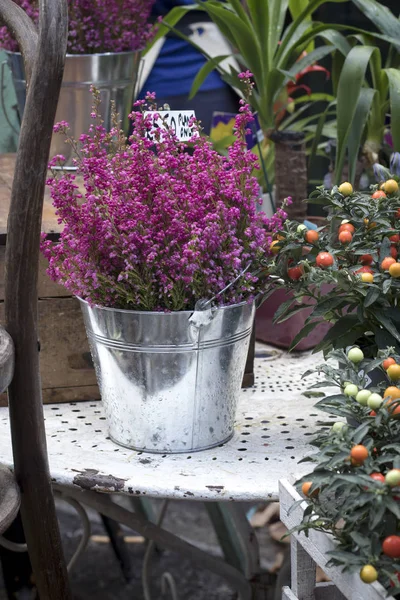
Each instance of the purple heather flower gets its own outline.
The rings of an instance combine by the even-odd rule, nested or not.
[[[67,53],[76,54],[107,52],[118,52],[142,49],[155,30],[149,22],[150,12],[155,0],[68,0],[69,31]],[[39,18],[38,0],[13,0],[21,7],[37,25]],[[4,26],[0,28],[0,47],[10,51],[18,51],[18,45],[8,28]]]
[[[65,286],[70,292],[86,299],[92,304],[142,310],[180,310],[193,308],[197,300],[214,296],[243,271],[250,262],[252,269],[220,299],[225,304],[236,303],[254,296],[265,284],[255,276],[260,260],[267,254],[272,235],[282,227],[286,214],[281,209],[270,219],[257,210],[259,187],[254,171],[258,166],[256,155],[247,150],[244,134],[251,115],[249,106],[243,101],[243,112],[236,116],[235,131],[237,139],[229,149],[228,156],[222,156],[215,151],[207,138],[199,135],[198,126],[194,124],[195,134],[190,143],[191,151],[187,152],[187,145],[179,141],[171,130],[159,128],[156,132],[156,151],[154,140],[148,139],[148,132],[154,130],[157,110],[144,116],[145,105],[130,114],[133,130],[128,144],[118,130],[107,131],[94,122],[80,139],[80,152],[76,160],[83,185],[78,186],[74,172],[57,171],[48,181],[57,216],[64,227],[57,245],[43,238],[42,251],[49,261],[48,272],[52,279]]]

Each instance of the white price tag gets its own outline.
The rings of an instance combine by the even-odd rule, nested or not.
[[[153,140],[155,139],[154,133],[158,127],[163,129],[167,128],[172,130],[180,141],[188,141],[197,134],[189,124],[190,120],[195,116],[194,110],[184,111],[171,111],[173,110],[165,111],[166,110],[156,112],[161,116],[154,122],[154,129],[148,133],[148,137]],[[147,111],[143,114],[146,116],[153,113]]]

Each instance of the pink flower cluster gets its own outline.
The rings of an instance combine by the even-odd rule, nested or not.
[[[67,52],[73,54],[129,51],[142,49],[151,35],[152,27],[148,22],[152,6],[155,0],[68,0],[69,26],[69,32]],[[10,51],[18,51],[18,46],[11,33],[4,25],[0,30],[0,47]],[[39,15],[38,0],[13,0],[22,7],[35,23],[38,23]]]
[[[270,220],[256,208],[259,201],[259,186],[253,172],[257,162],[256,156],[245,148],[244,134],[251,115],[246,104],[236,119],[237,140],[229,150],[229,156],[223,157],[215,151],[208,140],[197,131],[190,143],[179,142],[170,128],[155,129],[155,139],[148,139],[158,115],[157,111],[143,112],[143,101],[138,101],[132,114],[133,132],[128,144],[117,127],[107,134],[98,118],[98,98],[95,91],[95,105],[92,109],[95,119],[87,134],[81,136],[77,162],[80,179],[71,172],[56,172],[48,183],[59,220],[65,226],[57,244],[43,238],[42,251],[49,261],[48,273],[53,280],[63,285],[71,292],[97,305],[140,310],[177,310],[192,309],[198,299],[210,299],[242,273],[250,263],[250,268],[219,300],[227,305],[248,299],[261,289],[263,281],[254,276],[268,250],[272,233],[281,228],[285,214],[282,210]],[[66,131],[65,124],[56,128]],[[63,157],[54,159],[53,165]]]

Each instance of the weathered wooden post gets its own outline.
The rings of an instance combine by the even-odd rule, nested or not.
[[[13,340],[15,348],[15,374],[9,389],[9,400],[15,474],[21,490],[21,510],[25,534],[36,582],[41,600],[62,600],[71,598],[52,491],[48,464],[39,372],[39,354],[37,328],[37,279],[43,198],[51,137],[63,72],[67,39],[67,0],[39,0],[39,32],[22,9],[11,0],[0,0],[0,18],[13,32],[23,55],[27,82],[27,99],[21,128],[8,224],[6,257],[5,298],[6,328]]]

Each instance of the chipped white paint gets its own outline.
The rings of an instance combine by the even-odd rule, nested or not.
[[[264,345],[257,345],[255,366],[256,386],[241,392],[234,437],[223,446],[197,453],[173,455],[158,455],[133,451],[119,446],[108,439],[107,425],[101,403],[95,401],[44,406],[51,477],[58,485],[71,486],[78,484],[86,489],[93,489],[154,497],[228,501],[262,501],[278,498],[278,480],[284,477],[292,481],[310,470],[310,464],[299,465],[297,461],[314,451],[308,443],[320,419],[335,421],[312,408],[316,401],[301,395],[316,378],[300,379],[303,372],[321,361],[321,357],[308,354],[288,354]],[[7,408],[0,408],[0,463],[12,465],[12,455]]]
[[[361,580],[358,573],[343,572],[339,566],[326,566],[330,558],[327,552],[335,548],[335,543],[333,538],[322,532],[310,530],[308,537],[303,533],[292,533],[291,559],[292,563],[292,589],[283,588],[282,600],[307,600],[313,598],[327,600],[382,600],[387,597],[385,589],[377,582],[370,585],[364,584]],[[302,498],[287,481],[281,480],[279,486],[280,512],[281,520],[289,530],[297,526],[301,523],[304,510],[307,506],[306,501],[298,505],[292,510],[290,509],[294,502]],[[313,591],[315,583],[315,570],[311,565],[311,561],[320,567],[332,581],[335,586],[325,586]]]

